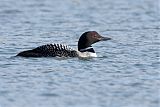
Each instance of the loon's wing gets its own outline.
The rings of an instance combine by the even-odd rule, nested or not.
[[[62,57],[76,57],[77,55],[77,51],[76,51],[65,45],[59,44],[46,44],[48,45],[43,45],[31,50],[24,51],[19,53],[17,56],[30,57],[53,57],[57,56]]]

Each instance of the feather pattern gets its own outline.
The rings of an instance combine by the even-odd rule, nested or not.
[[[77,57],[78,53],[77,55],[77,51],[74,50],[70,47],[66,45],[58,44],[46,44],[48,45],[43,45],[31,50],[20,52],[22,53],[19,53],[20,56],[24,56],[28,57],[26,56],[32,57],[30,56],[35,57],[43,57],[41,56],[49,57],[53,57],[57,56],[64,57]]]

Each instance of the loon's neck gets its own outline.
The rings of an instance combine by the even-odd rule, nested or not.
[[[90,46],[86,48],[79,49],[80,52],[90,52],[95,53],[95,52],[92,46]]]
[[[97,56],[92,46],[89,47],[81,49],[79,49],[78,54],[78,56],[83,58],[92,57],[97,57]]]

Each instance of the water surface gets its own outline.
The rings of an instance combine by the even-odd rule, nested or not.
[[[160,50],[160,4],[159,0],[76,0],[66,0],[64,1],[56,0],[1,0],[0,7],[0,107],[136,107],[160,107],[160,71],[160,64],[159,60]],[[95,30],[104,36],[111,37],[111,41],[98,43],[93,45],[99,57],[85,60],[74,58],[62,59],[64,58],[28,58],[14,57],[18,52],[48,43],[62,43],[69,44],[72,48],[77,48],[77,42],[80,35],[84,32],[90,30]]]

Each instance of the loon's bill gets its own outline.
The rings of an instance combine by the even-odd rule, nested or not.
[[[33,49],[29,50],[23,51],[17,54],[17,56],[28,57],[57,57],[55,56],[62,57],[97,57],[96,53],[91,45],[97,42],[102,41],[110,40],[112,38],[104,37],[103,37],[100,35],[95,31],[90,31],[83,33],[80,37],[78,43],[78,50],[75,50],[71,48],[68,46],[60,44],[51,44],[43,45]]]

